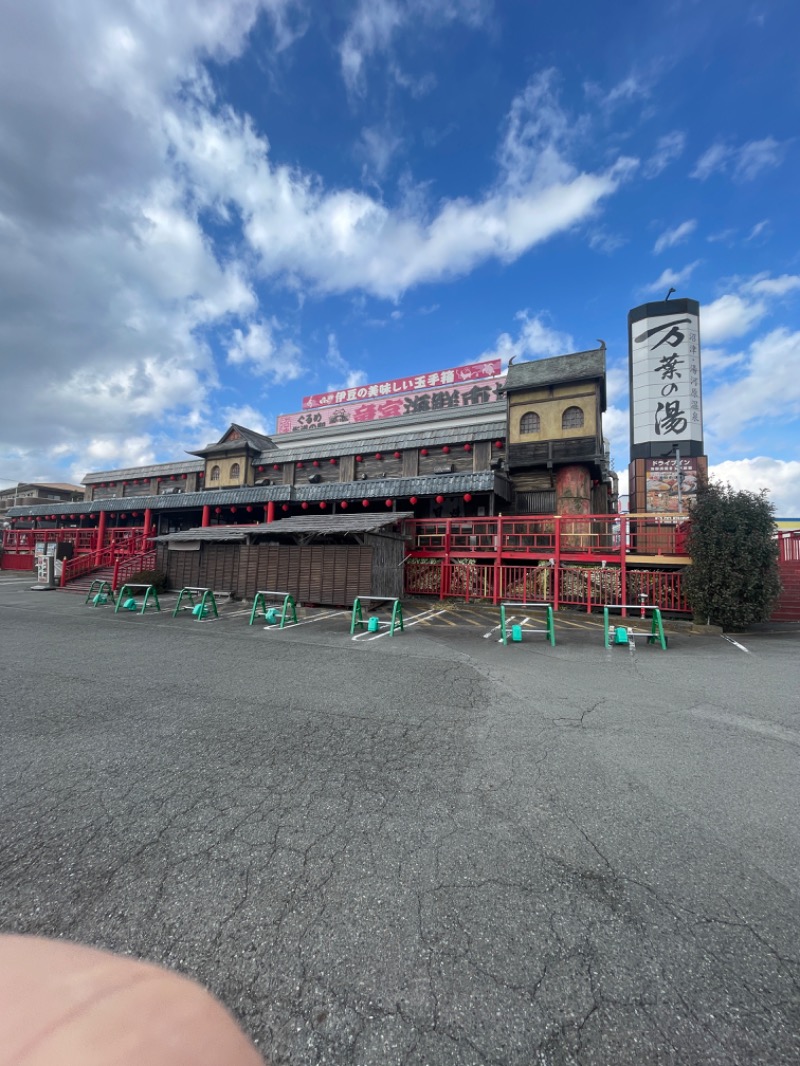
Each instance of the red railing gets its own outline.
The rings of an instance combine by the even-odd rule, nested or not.
[[[686,518],[682,515],[649,514],[615,515],[577,515],[506,517],[471,519],[412,520],[407,523],[414,557],[442,557],[453,563],[455,556],[495,557],[520,556],[531,559],[559,561],[564,558],[578,560],[583,557],[599,561],[618,562],[630,555],[685,557],[685,536],[679,528]]]
[[[784,531],[778,531],[779,561],[782,563],[800,563],[800,530]]]
[[[552,603],[555,608],[572,607],[594,611],[609,603],[646,603],[672,613],[690,613],[690,608],[685,598],[681,571],[634,570],[613,566],[576,567],[572,566],[486,564],[475,559],[449,563],[440,558],[409,558],[405,570],[405,590],[408,595],[482,601],[496,604],[502,601],[537,602]]]
[[[75,556],[71,559],[63,560],[61,572],[60,585],[63,588],[71,581],[96,569],[113,566],[116,558],[116,548],[107,548],[100,552],[93,552]]]
[[[122,559],[118,558],[114,564],[114,571],[112,581],[112,588],[116,591],[135,573],[144,570],[154,569],[156,561],[156,548],[150,548],[142,552]]]

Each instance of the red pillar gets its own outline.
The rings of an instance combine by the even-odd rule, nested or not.
[[[150,534],[152,519],[152,511],[150,508],[146,508],[144,514],[143,540],[146,542]],[[142,547],[146,547],[145,543]]]
[[[272,523],[275,519],[275,505],[274,501],[268,501],[266,509],[266,523]]]
[[[95,563],[98,567],[100,564],[100,554],[103,550],[107,516],[105,511],[100,511],[99,522],[97,532]]]
[[[203,505],[202,514],[201,526],[205,528],[210,526],[210,505]]]

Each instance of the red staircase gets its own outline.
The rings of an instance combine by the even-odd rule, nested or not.
[[[114,567],[103,567],[87,572],[74,579],[69,581],[62,587],[64,591],[81,594],[85,599],[93,581],[102,580],[112,583],[114,572]]]
[[[786,561],[781,561],[779,568],[781,581],[783,588],[776,608],[769,621],[800,622],[800,562]]]

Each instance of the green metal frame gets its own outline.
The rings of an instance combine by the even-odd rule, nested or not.
[[[394,636],[397,629],[404,632],[404,624],[402,606],[400,599],[389,597],[363,596],[355,598],[352,609],[350,635],[354,634],[357,627],[368,627],[368,620],[364,620],[362,608],[362,603],[374,602],[383,603],[392,603],[391,621],[380,623],[383,627],[390,626],[390,636]]]
[[[210,588],[192,587],[186,587],[180,590],[176,605],[172,613],[173,618],[177,616],[182,607],[184,598],[188,598],[189,604],[185,609],[193,611],[198,605],[195,599],[196,595],[202,594],[199,605],[201,609],[197,612],[196,619],[201,620],[205,618],[210,608],[215,618],[219,617],[216,600],[213,592]]]
[[[543,634],[553,647],[556,643],[553,606],[548,603],[515,603],[509,602],[500,604],[500,609],[502,644],[508,645],[508,627],[506,623],[506,608],[511,607],[516,610],[535,609],[544,609],[546,613],[545,629],[535,629],[521,625],[522,633]]]
[[[157,592],[155,586],[142,584],[125,584],[120,588],[117,598],[114,613],[118,613],[127,595],[135,599],[135,594],[130,590],[139,589],[144,589],[145,593],[142,608],[138,613],[144,614],[150,605],[160,612],[161,610]],[[152,596],[153,603],[150,602]]]
[[[248,625],[252,626],[258,617],[259,606],[265,621],[267,621],[267,606],[272,598],[274,608],[280,600],[281,610],[279,628],[283,630],[287,621],[287,616],[291,613],[291,624],[297,624],[296,601],[290,593],[265,590],[256,592]]]
[[[84,604],[88,604],[93,600],[96,595],[105,595],[110,598],[112,604],[116,603],[115,597],[111,583],[106,580],[96,579],[91,582]],[[92,607],[100,605],[92,602]]]
[[[660,644],[661,649],[666,651],[668,646],[667,639],[664,633],[660,608],[644,605],[625,605],[616,604],[604,606],[604,646],[608,649],[611,645],[609,611],[610,607],[619,608],[624,607],[631,610],[648,610],[652,611],[651,631],[642,630],[636,631],[626,625],[629,636],[646,636],[648,644]]]

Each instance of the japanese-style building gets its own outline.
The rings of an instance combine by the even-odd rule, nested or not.
[[[361,552],[362,580],[381,593],[392,568],[407,593],[499,599],[523,597],[586,605],[607,596],[610,581],[625,582],[634,560],[642,575],[636,588],[664,589],[669,609],[683,609],[676,569],[688,561],[676,542],[676,515],[618,516],[617,485],[601,423],[606,407],[606,351],[603,342],[595,349],[510,365],[504,378],[499,360],[304,398],[302,412],[279,417],[276,434],[266,435],[232,423],[220,439],[169,463],[87,473],[83,502],[11,508],[2,559],[4,568],[32,566],[37,542],[70,542],[61,570],[64,584],[96,568],[158,561],[162,568],[188,574],[186,558],[178,567],[177,558],[192,549],[208,561],[205,572],[243,596],[260,577],[239,560],[283,556],[294,549],[297,589],[306,549],[339,546]],[[315,563],[320,579],[303,594],[313,602],[336,602],[341,593],[326,579],[326,563],[318,552]],[[390,550],[382,578],[363,553],[377,550],[378,538],[401,545]],[[208,569],[212,555],[228,569]]]

